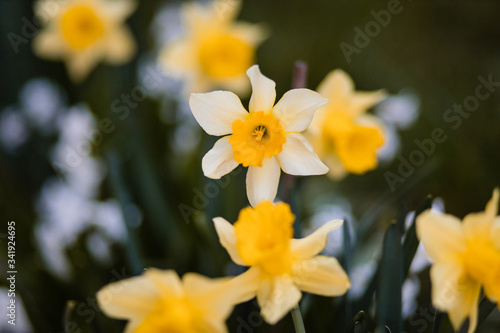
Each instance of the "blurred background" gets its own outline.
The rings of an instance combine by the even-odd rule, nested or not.
[[[178,1],[143,0],[127,22],[139,46],[134,60],[123,66],[99,65],[81,85],[70,82],[62,62],[44,61],[33,54],[31,43],[38,30],[33,20],[33,0],[4,0],[0,2],[0,286],[7,287],[7,221],[16,221],[16,301],[22,302],[15,327],[7,324],[4,314],[0,322],[1,332],[121,332],[124,323],[105,317],[95,304],[95,292],[107,283],[138,274],[146,267],[173,268],[180,274],[191,271],[214,277],[241,273],[218,242],[211,219],[219,215],[234,223],[240,209],[248,205],[245,189],[245,170],[240,167],[217,182],[203,177],[200,160],[217,139],[204,133],[193,119],[177,82],[158,71],[154,61],[164,40],[179,30]],[[384,232],[392,221],[412,220],[405,215],[415,210],[428,194],[433,194],[435,207],[462,218],[470,212],[483,210],[494,187],[500,186],[500,2],[493,0],[469,1],[400,1],[400,12],[392,15],[387,25],[366,33],[366,28],[380,10],[386,10],[392,1],[245,0],[238,20],[266,23],[272,34],[257,51],[257,59],[263,73],[277,82],[277,98],[290,89],[295,60],[308,62],[308,88],[315,89],[328,72],[339,67],[351,75],[359,90],[386,89],[392,96],[370,111],[385,120],[391,137],[381,153],[379,167],[363,175],[351,175],[338,182],[322,176],[299,179],[293,195],[300,234],[305,235],[329,219],[348,217],[351,251],[346,257],[343,230],[334,230],[325,251],[343,260],[349,256],[349,273],[354,285],[346,297],[334,299],[306,295],[301,303],[306,328],[311,332],[346,332],[353,316],[361,310],[373,317],[375,311],[371,295],[366,292],[380,257]],[[402,307],[404,321],[401,332],[431,332],[435,310],[431,308],[428,263],[419,250],[404,284]],[[293,332],[290,315],[273,327],[263,323],[254,300],[238,306],[228,321],[229,332]],[[499,332],[500,318],[497,308],[479,328],[477,332]],[[128,104],[125,99],[149,77],[159,84]],[[442,140],[426,151],[417,143],[431,139],[435,130],[440,129]],[[478,85],[489,96],[473,104]],[[69,157],[74,166],[69,171],[61,167],[61,159]],[[7,306],[7,289],[1,288],[0,301]],[[12,45],[12,33],[22,37],[20,44]],[[452,109],[470,102],[459,113]]]

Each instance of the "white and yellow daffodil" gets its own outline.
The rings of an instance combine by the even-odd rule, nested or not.
[[[483,287],[485,296],[500,306],[500,216],[497,216],[498,212],[499,189],[495,189],[491,198],[483,212],[469,214],[461,221],[452,215],[435,213],[431,211],[426,211],[419,216],[416,223],[417,233],[428,255],[434,262],[430,270],[432,299],[433,304],[437,309],[447,312],[454,328],[457,332],[467,317],[469,320],[469,333],[473,333],[477,325],[478,313],[478,302],[480,295],[481,287]]]
[[[356,91],[352,79],[343,71],[338,69],[329,73],[316,89],[323,97],[328,98],[330,102],[318,110],[307,132],[310,141],[321,159],[330,169],[329,176],[337,180],[343,178],[347,173],[362,174],[377,167],[377,151],[384,143],[384,128],[381,121],[374,116],[364,113],[370,108],[384,99],[386,95],[382,90],[371,92],[362,92]]]
[[[221,217],[214,218],[215,227],[222,245],[236,264],[250,267],[247,271],[234,279],[239,282],[232,284],[236,291],[248,296],[252,291],[257,297],[257,301],[261,308],[261,314],[266,322],[273,324],[277,322],[300,301],[303,291],[325,296],[338,296],[344,294],[350,287],[350,280],[336,259],[328,256],[318,255],[325,247],[329,232],[341,226],[342,220],[335,220],[327,223],[308,236],[302,239],[293,239],[293,223],[295,218],[287,204],[281,202],[274,204],[265,200],[254,208],[250,207],[241,210],[237,222],[232,225]]]
[[[200,126],[210,135],[223,136],[203,158],[202,167],[204,173],[208,178],[218,179],[230,172],[240,164],[248,168],[246,182],[248,199],[253,207],[262,200],[274,200],[277,192],[281,169],[286,173],[294,175],[318,175],[328,173],[328,168],[321,162],[304,136],[300,133],[308,127],[316,109],[328,102],[317,93],[308,89],[294,89],[287,92],[275,106],[274,104],[276,96],[275,82],[261,74],[258,65],[253,65],[247,72],[253,89],[248,112],[243,107],[240,100],[234,93],[227,91],[216,91],[208,93],[192,94],[189,102],[193,114]]]
[[[256,48],[266,39],[267,33],[262,25],[234,21],[240,10],[242,4],[242,0],[214,0],[210,7],[195,3],[189,3],[184,6],[182,12],[187,31],[186,35],[166,44],[159,55],[159,63],[166,72],[178,77],[186,78],[188,85],[187,92],[207,92],[217,88],[230,90],[242,95],[248,94],[250,86],[244,72],[255,63]]]
[[[235,304],[248,299],[253,295],[243,295],[241,289],[230,287],[232,278],[222,278],[212,279],[193,273],[184,274],[182,281],[175,271],[170,270],[164,271],[156,269],[149,269],[143,275],[112,283],[102,288],[97,294],[98,304],[105,314],[112,318],[129,320],[124,333],[155,333],[166,332],[189,333],[227,332],[225,321],[232,311]]]
[[[34,10],[37,16],[44,19],[44,28],[35,39],[33,45],[35,54],[43,58],[65,61],[69,76],[73,81],[78,83],[85,79],[91,70],[102,60],[111,64],[122,64],[130,60],[135,53],[136,45],[132,34],[124,24],[125,19],[132,14],[136,7],[136,2],[132,0],[70,0],[66,1],[40,0],[35,4]]]

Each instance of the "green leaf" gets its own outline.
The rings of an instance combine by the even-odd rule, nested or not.
[[[402,289],[402,259],[401,236],[400,230],[396,224],[391,224],[387,230],[384,238],[382,259],[380,265],[380,272],[378,281],[377,298],[377,307],[376,326],[382,328],[386,326],[395,332],[400,332],[402,327],[401,318],[401,313],[402,303],[401,299]]]

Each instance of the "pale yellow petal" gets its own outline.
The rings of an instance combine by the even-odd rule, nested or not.
[[[272,325],[275,324],[285,316],[291,309],[297,305],[300,300],[302,295],[299,289],[294,284],[289,275],[284,275],[263,280],[257,292],[257,299],[261,309],[261,315],[266,322]]]
[[[109,22],[110,21],[115,24],[124,22],[138,7],[138,3],[133,0],[115,0],[113,1],[103,1],[101,4],[101,9]]]
[[[238,249],[236,243],[236,238],[233,225],[223,218],[221,217],[217,217],[213,219],[215,227],[217,233],[221,244],[227,251],[234,263],[239,264],[237,265],[245,266],[245,264],[240,257],[238,253]]]
[[[68,73],[69,78],[75,83],[80,83],[87,78],[90,72],[95,68],[102,57],[102,52],[101,48],[92,47],[82,52],[71,54],[66,61],[66,65]]]
[[[129,29],[125,27],[121,27],[116,29],[106,37],[105,48],[105,53],[107,62],[111,63],[116,65],[125,63],[131,60],[136,51],[136,44],[134,38],[131,33]]]
[[[359,115],[366,111],[386,98],[387,98],[387,94],[384,89],[371,92],[364,92],[360,91],[356,92],[352,98],[352,105],[353,109],[356,113],[356,115]]]
[[[215,179],[219,179],[223,176],[227,174],[237,167],[240,164],[234,160],[234,151],[228,141],[229,141],[230,135],[222,138],[217,141],[212,149],[203,157],[202,162],[202,169],[205,176],[209,178]]]
[[[60,59],[65,54],[65,50],[66,46],[57,32],[49,29],[45,29],[38,34],[33,41],[33,52],[39,57],[53,60]]]
[[[327,103],[329,102],[319,94],[309,89],[294,89],[285,93],[283,96],[274,107],[272,113],[279,119],[281,124],[286,132],[301,132],[305,131],[311,122],[316,110]]]
[[[463,221],[463,226],[465,235],[469,240],[473,241],[478,238],[483,239],[488,239],[490,236],[493,223],[498,211],[499,190],[495,189],[493,193],[492,197],[487,204],[484,212],[475,213],[471,213],[466,216]]]
[[[227,25],[235,20],[241,9],[242,4],[242,0],[214,0],[213,7],[214,12],[215,16],[213,19],[220,21],[223,25]]]
[[[144,275],[139,276],[111,283],[99,290],[97,294],[97,301],[101,309],[107,316],[118,319],[137,320],[142,319],[152,311],[160,297],[160,293],[150,279]]]
[[[496,217],[494,220],[491,230],[491,232],[490,237],[493,242],[495,248],[500,251],[500,217]]]
[[[469,324],[468,333],[473,333],[475,330],[477,325],[478,309],[478,303],[480,295],[481,286],[477,283],[471,280],[466,280],[466,282],[462,282],[460,286],[460,294],[454,306],[448,310],[448,314],[453,327],[457,332],[467,317],[469,318]]]
[[[230,314],[234,306],[239,300],[236,294],[231,294],[232,290],[228,282],[232,279],[228,277],[212,279],[195,273],[188,273],[183,276],[183,286],[187,297],[192,303],[195,306],[203,312],[205,317],[217,317],[219,322],[224,322]]]
[[[186,72],[199,70],[199,64],[197,58],[197,53],[196,48],[191,39],[183,38],[168,43],[164,46],[159,55],[158,61],[163,70],[174,75],[179,76],[185,74]],[[193,90],[197,92],[205,92],[200,90]]]
[[[452,308],[454,308],[456,303],[460,300],[461,288],[460,282],[465,278],[465,273],[459,261],[451,260],[444,262],[437,262],[432,265],[430,270],[432,301],[436,308],[442,311],[447,311]]]
[[[249,112],[258,112],[260,111],[269,112],[272,110],[275,100],[276,96],[275,86],[275,82],[270,79],[266,77],[261,73],[258,65],[254,65],[247,70],[247,76],[249,77],[252,87],[252,93],[249,106]]]
[[[451,215],[434,213],[428,210],[417,217],[416,228],[417,234],[430,258],[435,261],[445,261],[453,259],[465,251],[466,247],[466,242],[462,226],[459,219]]]
[[[343,164],[337,155],[333,154],[327,154],[329,155],[323,157],[322,159],[325,164],[329,169],[328,176],[332,179],[336,181],[339,181],[346,177],[348,173],[347,172]]]
[[[207,93],[192,93],[189,102],[192,112],[195,118],[202,128],[210,135],[219,136],[226,135],[232,133],[232,125],[235,120],[243,120],[248,113],[242,105],[238,96],[231,92],[227,91],[215,91]]]
[[[347,97],[351,96],[354,90],[354,84],[350,76],[341,69],[336,69],[327,74],[327,75],[319,85],[317,90],[322,96],[331,100],[331,105],[337,105],[340,103],[345,101]]]
[[[292,278],[294,283],[300,290],[311,293],[324,296],[336,296],[343,295],[350,287],[350,282],[346,273],[335,258],[324,256],[317,256],[312,258],[294,263],[292,270]]]
[[[249,166],[246,179],[247,194],[250,204],[254,207],[260,202],[264,200],[273,202],[277,193],[281,169],[276,157],[272,156],[271,158],[264,158],[261,167],[255,166]]]
[[[237,22],[231,27],[231,31],[237,36],[244,40],[248,41],[252,46],[256,47],[269,37],[270,33],[268,25],[242,22]]]
[[[328,168],[318,157],[314,152],[312,147],[305,137],[299,133],[286,133],[286,141],[282,148],[282,152],[277,157],[281,167],[285,173],[293,175],[307,176],[310,175],[321,175],[328,172]]]
[[[341,220],[333,220],[326,223],[311,234],[301,239],[292,239],[290,244],[292,253],[296,259],[300,261],[311,258],[321,252],[324,248],[326,244],[329,232],[338,228],[342,225],[343,221]]]
[[[177,273],[173,270],[166,270],[166,271],[153,268],[149,268],[144,274],[155,286],[158,291],[163,298],[182,297],[184,294],[181,281]]]

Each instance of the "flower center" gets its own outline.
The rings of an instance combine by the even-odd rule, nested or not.
[[[286,141],[283,129],[278,119],[271,114],[267,114],[262,111],[253,113],[249,113],[245,121],[237,120],[232,124],[233,133],[230,138],[229,141],[234,151],[234,157],[236,161],[246,167],[251,165],[254,166],[262,166],[262,162],[265,157],[269,158],[280,153],[283,145]]]
[[[66,11],[61,17],[60,26],[64,38],[71,48],[78,50],[84,49],[93,44],[104,35],[104,23],[92,8],[85,6],[75,6]]]
[[[240,213],[237,221],[234,225],[237,242],[238,252],[241,258],[246,265],[260,267],[265,274],[272,276],[281,275],[290,272],[293,260],[290,248],[290,240],[293,235],[293,223],[295,218],[290,209],[289,205],[282,203],[274,204],[268,201],[263,201],[254,208],[250,207],[243,209]]]
[[[483,285],[488,296],[493,296],[497,299],[500,299],[500,251],[495,248],[493,242],[490,240],[478,240],[476,241],[468,241],[467,245],[467,249],[464,256],[464,264],[467,274],[472,278]]]
[[[374,169],[377,165],[377,156],[376,151],[383,145],[384,141],[382,134],[377,128],[368,126],[361,126],[356,124],[346,115],[340,112],[330,113],[323,126],[323,143],[327,150],[333,152],[338,156],[346,170],[351,173],[360,174],[364,173],[369,170]]]
[[[199,51],[199,57],[202,68],[207,75],[217,79],[229,78],[241,75],[254,63],[255,51],[254,47],[237,37],[227,34],[215,34],[211,36],[205,37],[201,44]]]
[[[196,310],[191,306],[187,300],[183,299],[170,299],[168,300],[160,300],[157,304],[155,308],[136,329],[133,333],[188,333],[195,332],[196,330],[195,326],[198,315]]]

